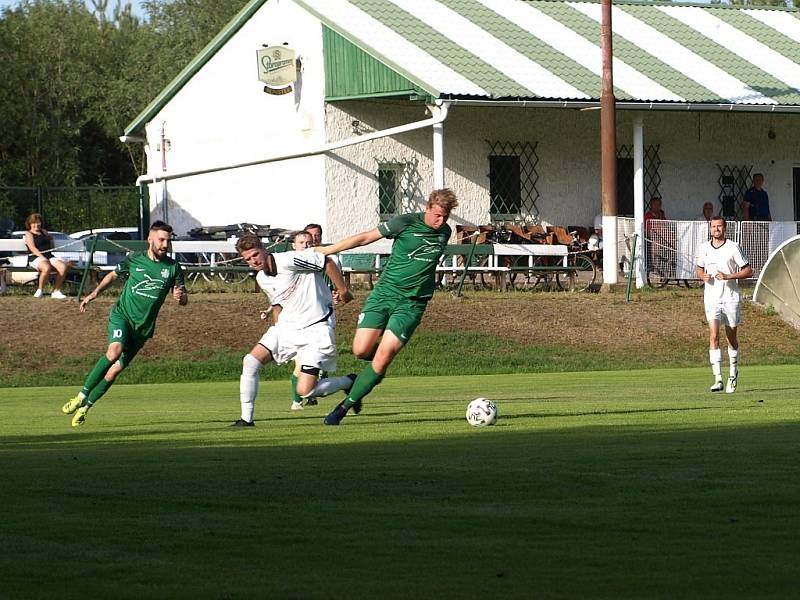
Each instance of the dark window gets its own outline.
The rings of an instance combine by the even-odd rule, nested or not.
[[[490,188],[490,213],[494,215],[519,215],[521,206],[520,163],[519,156],[489,156],[490,168],[489,178]]]
[[[627,216],[632,217],[634,213],[633,158],[623,158],[617,157],[617,214],[620,216]]]
[[[401,173],[399,167],[385,165],[379,168],[378,175],[379,213],[383,215],[395,215],[398,211],[398,199],[401,191],[400,186]]]

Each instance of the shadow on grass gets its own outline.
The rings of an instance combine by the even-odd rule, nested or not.
[[[102,432],[87,431],[3,438],[0,498],[7,510],[0,541],[13,551],[0,555],[0,574],[8,597],[206,597],[399,598],[431,596],[444,598],[515,597],[779,597],[794,589],[796,578],[796,526],[800,512],[800,474],[796,454],[800,423],[691,429],[632,425],[572,427],[568,430],[537,429],[430,430],[431,437],[413,437],[414,427],[390,427],[394,440],[369,440],[376,428],[359,426],[359,415],[338,428],[321,428],[314,438],[268,419],[245,431],[219,427],[220,420],[158,422],[158,429],[124,428]],[[701,413],[711,407],[570,413],[565,416],[647,413]],[[560,416],[531,412],[502,418],[514,419]],[[382,413],[370,422],[391,424],[394,413]],[[456,419],[419,418],[446,424]]]

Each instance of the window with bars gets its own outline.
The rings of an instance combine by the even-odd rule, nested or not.
[[[420,187],[420,180],[416,160],[394,160],[376,159],[377,165],[377,172],[376,176],[377,184],[378,208],[379,215],[383,218],[388,218],[402,213],[413,212],[418,209],[415,203],[415,198],[421,196]]]
[[[737,220],[741,216],[740,212],[741,204],[744,198],[745,193],[752,183],[752,175],[753,165],[721,165],[717,164],[720,173],[718,180],[720,188],[718,198],[720,205],[720,215]]]
[[[633,177],[634,173],[633,160],[633,146],[621,145],[617,151],[617,176],[618,216],[634,216],[634,198]],[[649,209],[649,200],[654,197],[662,197],[659,188],[661,183],[660,170],[661,162],[659,154],[660,145],[651,145],[644,148],[644,188],[645,210]]]
[[[540,195],[536,187],[539,177],[536,167],[539,159],[536,153],[536,143],[524,142],[491,142],[487,140],[490,150],[488,158],[489,164],[489,193],[490,197],[489,210],[492,221],[536,221],[538,217],[537,201]]]

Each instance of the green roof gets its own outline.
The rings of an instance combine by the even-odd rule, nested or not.
[[[444,99],[560,101],[597,102],[601,90],[600,3],[594,1],[528,0],[294,0],[323,23],[325,56],[326,94],[328,99],[401,95]],[[615,95],[623,102],[671,105],[696,104],[758,108],[800,107],[800,19],[795,9],[629,1],[614,3],[612,12]],[[241,11],[126,128],[125,134],[136,134],[268,0],[251,0]]]

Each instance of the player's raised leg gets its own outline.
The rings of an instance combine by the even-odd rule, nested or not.
[[[404,347],[403,341],[390,330],[384,331],[376,350],[372,350],[374,346],[373,340],[381,334],[380,330],[368,329],[358,329],[356,335],[353,346],[356,356],[374,355],[371,362],[359,373],[352,385],[345,400],[336,407],[325,419],[325,425],[338,425],[352,407],[355,414],[360,413],[363,399],[382,381],[389,366],[395,357]]]

